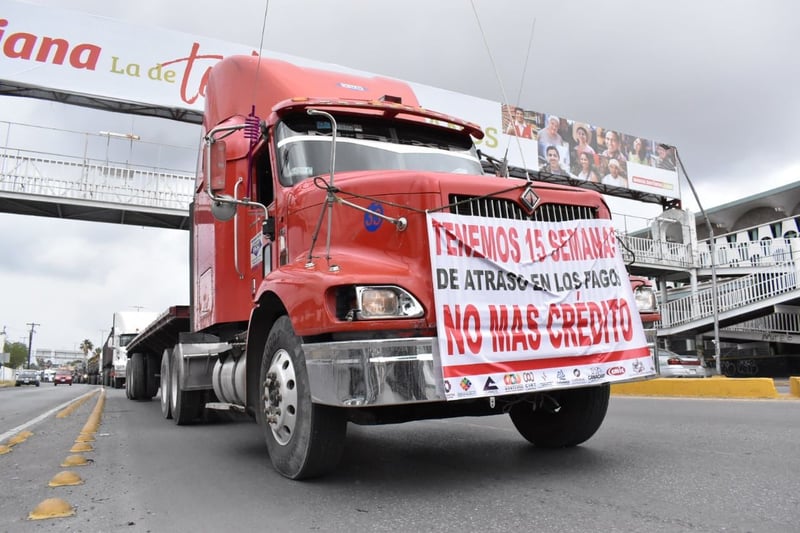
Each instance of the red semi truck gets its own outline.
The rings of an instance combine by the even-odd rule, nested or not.
[[[402,81],[300,67],[278,60],[242,56],[224,59],[208,71],[201,154],[191,212],[190,305],[171,307],[128,344],[127,397],[136,400],[151,400],[161,388],[162,415],[180,425],[202,419],[207,409],[225,409],[254,417],[262,429],[271,461],[279,473],[294,480],[318,476],[335,467],[344,448],[347,423],[380,424],[458,416],[508,414],[523,437],[540,448],[576,446],[593,436],[605,417],[611,382],[652,377],[655,370],[602,196],[594,191],[485,174],[473,140],[484,136],[478,125],[422,108],[412,88]]]

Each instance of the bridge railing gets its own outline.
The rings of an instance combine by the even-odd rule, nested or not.
[[[724,243],[716,242],[713,246],[706,240],[698,242],[698,267],[703,268],[710,268],[712,249],[715,253],[714,259],[716,267],[768,267],[774,265],[786,265],[800,262],[800,237],[787,237],[785,238],[774,238],[731,243]]]
[[[763,269],[759,272],[717,284],[717,314],[738,309],[764,301],[778,295],[800,290],[798,283],[798,271],[793,267],[784,267],[778,266]],[[709,287],[691,295],[661,304],[661,328],[669,328],[687,324],[691,322],[713,317],[713,289]]]
[[[61,156],[19,149],[7,150],[0,154],[0,191],[48,197],[55,199],[69,199],[167,209],[187,210],[191,201],[195,177],[188,174],[155,170],[149,168],[111,164],[101,161]]]
[[[723,328],[725,331],[751,333],[763,334],[767,338],[777,335],[794,336],[800,335],[800,314],[793,312],[775,312],[772,314],[768,315]]]
[[[655,240],[648,238],[637,237],[618,232],[617,236],[621,245],[624,261],[670,266],[682,268],[691,268],[694,264],[694,257],[690,244],[676,243]]]

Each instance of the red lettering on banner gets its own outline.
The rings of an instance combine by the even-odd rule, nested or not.
[[[183,74],[181,80],[181,92],[180,96],[183,101],[189,104],[193,103],[201,96],[205,96],[205,92],[211,67],[224,57],[222,55],[214,54],[210,54],[202,55],[198,54],[199,48],[199,43],[194,42],[189,56],[183,58],[179,58],[161,63],[162,66],[166,66],[185,62]],[[191,95],[188,94],[189,88],[189,81],[197,62],[201,60],[209,60],[212,62],[206,66],[203,72],[195,93]]]
[[[458,355],[463,355],[465,352],[465,335],[466,337],[466,346],[474,355],[480,352],[482,342],[480,316],[476,307],[471,304],[465,306],[463,316],[461,312],[461,306],[457,304],[453,309],[448,305],[443,305],[444,323],[444,328],[446,333],[447,343],[447,355],[454,355],[454,348],[458,348]]]
[[[553,261],[568,261],[591,260],[611,258],[616,257],[616,237],[613,228],[605,227],[578,227],[571,229],[548,230],[547,238],[548,242],[553,249],[552,254]]]
[[[455,224],[448,222],[440,222],[433,220],[432,225],[434,229],[436,254],[457,257],[470,257],[487,258],[493,261],[518,263],[521,259],[521,250],[519,240],[519,235],[516,228],[497,227],[474,224]]]
[[[64,39],[46,36],[41,38],[31,33],[23,32],[12,33],[4,37],[6,28],[10,22],[6,19],[0,19],[0,41],[2,41],[2,51],[5,56],[11,59],[35,60],[42,63],[49,62],[55,65],[62,65],[68,56],[70,66],[77,69],[95,70],[100,56],[101,48],[97,45],[86,43],[81,43],[71,48],[69,42]],[[38,40],[38,50],[36,47]]]
[[[551,344],[555,349],[583,346],[589,346],[594,344],[625,341],[630,341],[633,337],[633,317],[628,302],[623,299],[612,299],[599,302],[586,302],[553,304],[549,305],[546,327]]]
[[[532,229],[528,228],[526,232],[525,237],[525,243],[527,243],[529,255],[533,261],[541,261],[546,257],[547,253],[544,246],[543,233],[541,229]]]
[[[539,332],[537,320],[539,316],[538,310],[534,305],[528,304],[525,309],[525,313],[523,317],[523,310],[517,305],[508,306],[504,305],[489,305],[489,328],[492,338],[492,351],[497,352],[538,350],[541,343],[541,336]],[[511,322],[509,325],[509,310],[511,314]]]

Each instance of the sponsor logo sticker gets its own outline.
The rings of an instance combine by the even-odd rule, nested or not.
[[[625,374],[626,372],[625,368],[622,366],[613,366],[615,367],[610,367],[606,372],[608,375],[613,376],[621,376]]]

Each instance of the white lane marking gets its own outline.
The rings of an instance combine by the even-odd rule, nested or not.
[[[86,393],[75,399],[66,402],[40,415],[33,419],[6,432],[7,433],[0,434],[0,442],[4,441],[19,432],[35,424],[52,415],[52,414],[65,408],[74,402],[79,400],[84,397],[97,392],[94,390]]]

